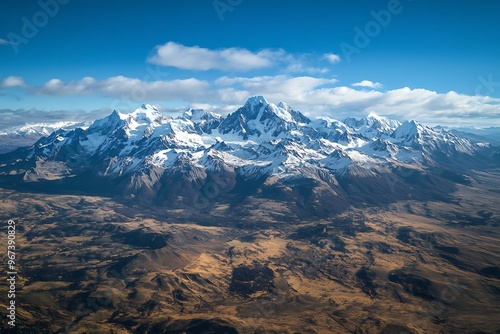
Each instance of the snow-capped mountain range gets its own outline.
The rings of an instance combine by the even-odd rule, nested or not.
[[[248,99],[245,105],[225,117],[198,109],[189,109],[181,116],[174,118],[162,115],[153,105],[143,105],[131,114],[123,114],[116,111],[106,117],[96,121],[86,129],[58,130],[31,146],[0,157],[0,175],[18,175],[26,183],[31,182],[73,178],[88,171],[97,178],[110,180],[121,195],[158,203],[184,201],[197,196],[211,182],[216,185],[218,192],[234,193],[239,184],[259,183],[257,194],[265,196],[272,187],[284,200],[296,199],[298,190],[302,199],[311,202],[329,198],[336,203],[348,203],[350,198],[381,192],[390,197],[397,193],[407,196],[410,192],[407,183],[437,183],[433,175],[441,175],[444,170],[455,179],[464,180],[462,175],[467,166],[481,160],[490,146],[471,142],[448,131],[423,125],[415,121],[398,122],[372,114],[365,118],[350,118],[340,121],[324,117],[312,120],[285,103],[273,104],[260,95]],[[305,188],[314,189],[313,196],[303,194]]]
[[[37,135],[48,136],[53,132],[60,129],[70,130],[78,127],[81,128],[85,128],[89,126],[84,122],[62,121],[58,122],[48,123],[29,123],[29,122],[24,125],[10,128],[4,130],[0,130],[0,135]]]
[[[38,140],[43,137],[49,136],[53,132],[60,129],[71,130],[79,127],[81,128],[85,128],[89,125],[83,122],[63,121],[47,123],[27,123],[22,126],[18,126],[0,130],[0,154],[9,152],[19,147],[28,146],[32,145]]]

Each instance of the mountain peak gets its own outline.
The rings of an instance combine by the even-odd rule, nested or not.
[[[219,119],[222,117],[221,115],[200,109],[188,108],[183,114],[183,118],[189,119],[193,121],[208,120],[215,119]]]
[[[265,106],[269,104],[267,100],[262,96],[258,95],[260,96],[253,96],[247,99],[247,100],[244,106],[252,108],[256,106],[261,105]]]
[[[158,110],[154,105],[148,104],[142,104],[140,108],[140,109],[149,110],[158,111]]]
[[[405,121],[398,127],[397,131],[401,131],[405,133],[414,133],[418,132],[419,127],[419,123],[413,120],[409,120],[411,121]]]
[[[142,106],[130,114],[129,114],[134,120],[138,121],[159,122],[164,118],[163,116],[158,109],[154,106],[150,104],[142,104]]]
[[[359,118],[349,117],[344,120],[343,123],[353,130],[368,138],[372,138],[380,136],[382,134],[388,135],[397,129],[401,124],[401,123],[395,120],[391,120],[385,117],[379,116],[373,112],[369,112],[371,113],[366,117],[358,119]]]
[[[385,117],[380,116],[374,112],[372,112],[374,111],[370,112],[366,118],[369,122],[374,123],[378,122],[379,123],[388,123],[389,121],[389,119]]]
[[[345,192],[334,178],[358,177],[361,183],[370,182],[370,189],[378,188],[385,180],[399,182],[393,174],[394,168],[404,163],[423,169],[442,165],[447,166],[455,160],[459,163],[468,159],[474,164],[476,152],[482,152],[483,147],[477,146],[448,132],[438,131],[412,121],[403,123],[394,130],[387,130],[378,123],[385,124],[385,118],[371,115],[361,120],[349,119],[344,123],[326,118],[321,121],[310,122],[306,117],[283,104],[278,106],[260,97],[252,97],[245,106],[224,117],[211,118],[213,114],[199,109],[188,109],[183,117],[170,118],[162,117],[158,109],[150,105],[144,105],[131,114],[120,114],[115,111],[107,117],[96,121],[87,129],[55,132],[48,137],[41,139],[27,150],[19,151],[17,170],[23,170],[29,182],[44,179],[46,166],[37,162],[57,162],[57,177],[66,178],[69,170],[91,172],[124,186],[123,191],[132,191],[148,200],[164,198],[164,194],[177,198],[180,189],[195,187],[186,191],[186,198],[192,198],[195,190],[210,180],[213,171],[222,171],[234,181],[270,180],[274,183],[294,179],[314,180],[315,185],[334,186],[337,194]],[[61,159],[78,148],[81,163],[75,168],[72,161]],[[0,168],[0,178],[10,175],[13,167],[4,163]],[[175,188],[169,182],[180,174],[183,181]],[[34,172],[29,169],[38,164]]]
[[[416,138],[420,137],[421,132],[423,131],[423,127],[417,122],[413,120],[409,120],[411,121],[406,121],[401,124],[393,133],[393,137],[399,139],[403,139],[408,143],[413,142]]]
[[[122,124],[123,124],[122,114],[115,110],[113,110],[113,112],[109,115],[101,119],[99,119],[95,121],[89,126],[88,130],[91,132],[99,131],[103,134],[105,134],[111,131],[116,128]]]
[[[185,110],[182,117],[188,119],[194,120],[195,119],[201,119],[206,113],[203,109],[199,109],[189,108]]]
[[[290,123],[296,124],[291,114],[285,109],[267,101],[263,96],[254,96],[249,98],[243,107],[241,107],[233,113],[228,115],[221,123],[220,133],[226,133],[233,132],[242,136],[246,139],[250,136],[255,135],[258,137],[265,133],[269,133],[276,136],[284,130],[289,130],[291,127]]]
[[[279,102],[277,106],[283,109],[284,109],[289,112],[291,111],[291,109],[290,105],[286,104],[288,103],[283,102]]]
[[[205,133],[210,134],[212,133],[212,130],[219,126],[220,123],[223,118],[221,115],[200,109],[188,108],[183,114],[181,118],[188,120],[195,124],[195,127]]]
[[[392,120],[386,117],[380,116],[373,112],[373,111],[371,112],[370,112],[366,119],[368,120],[368,124],[373,128],[377,128],[377,129],[386,131],[395,130],[399,125],[400,127],[401,123],[395,120]]]

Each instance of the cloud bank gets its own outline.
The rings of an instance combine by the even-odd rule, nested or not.
[[[357,87],[365,87],[369,88],[378,89],[382,88],[384,86],[382,84],[378,82],[374,82],[367,80],[363,80],[360,82],[354,83],[350,86]]]
[[[340,119],[349,116],[362,117],[374,112],[380,115],[400,120],[415,119],[429,124],[454,125],[500,125],[500,99],[486,96],[460,94],[453,91],[441,93],[421,88],[406,87],[384,91],[381,82],[365,80],[346,85],[329,73],[330,69],[320,66],[326,62],[336,64],[342,60],[338,55],[331,53],[317,55],[311,54],[290,54],[282,50],[265,49],[256,52],[240,48],[209,49],[198,46],[186,46],[172,41],[155,48],[146,62],[193,72],[190,78],[169,80],[158,77],[154,80],[144,80],[120,75],[97,79],[89,76],[70,81],[53,78],[38,86],[29,85],[23,77],[9,76],[0,81],[0,95],[14,97],[21,92],[26,97],[48,98],[55,99],[65,97],[99,97],[109,101],[108,108],[116,108],[126,112],[131,111],[144,102],[165,105],[169,108],[184,108],[190,106],[203,106],[207,109],[224,114],[233,111],[244,103],[249,96],[262,95],[272,102],[284,101],[311,117],[324,116]],[[210,74],[201,72],[213,70]],[[228,72],[222,75],[216,71]]]
[[[26,87],[26,85],[23,78],[22,77],[14,76],[10,76],[6,78],[5,78],[0,86],[2,88],[9,88],[22,87],[20,88]]]
[[[335,64],[336,64],[340,62],[340,56],[332,53],[327,53],[329,54],[324,54],[323,58],[329,61],[330,63]]]
[[[225,71],[245,71],[270,67],[272,66],[278,57],[283,56],[283,52],[268,50],[268,49],[257,52],[252,52],[246,49],[238,48],[228,48],[216,50],[212,50],[196,46],[186,46],[173,42],[170,42],[156,47],[153,54],[148,58],[148,62],[159,65],[176,67],[181,69],[205,71],[215,69]]]
[[[59,97],[59,96],[89,96],[96,95],[108,97],[115,100],[132,101],[131,106],[138,105],[143,102],[156,102],[164,104],[181,101],[182,106],[203,104],[212,110],[224,113],[233,111],[245,102],[248,97],[254,95],[263,95],[270,101],[276,102],[283,101],[313,117],[327,115],[331,117],[341,118],[349,116],[364,116],[371,112],[397,119],[414,119],[431,124],[470,124],[471,120],[488,125],[495,125],[500,118],[500,99],[484,96],[471,96],[454,92],[440,93],[425,89],[414,89],[407,87],[385,91],[372,89],[382,87],[377,83],[363,81],[349,86],[341,86],[336,79],[308,76],[274,75],[276,76],[223,76],[211,81],[195,79],[148,81],[120,76],[111,77],[101,80],[90,77],[86,77],[76,81],[67,82],[54,78],[39,86],[28,86],[22,77],[9,77],[3,80],[2,89],[22,88],[28,95]]]

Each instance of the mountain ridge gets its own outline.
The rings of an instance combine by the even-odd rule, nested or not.
[[[372,114],[362,119],[350,118],[340,121],[325,117],[312,120],[283,102],[277,105],[269,102],[262,95],[248,98],[244,105],[225,117],[198,109],[189,109],[181,116],[174,118],[162,115],[156,107],[145,104],[129,115],[116,112],[96,121],[86,129],[59,130],[37,141],[33,146],[0,156],[0,183],[9,184],[15,175],[26,183],[78,180],[81,175],[89,175],[109,181],[116,189],[116,195],[144,203],[189,206],[212,179],[226,180],[217,186],[220,193],[217,200],[231,200],[245,198],[235,191],[237,185],[256,183],[256,188],[251,196],[268,197],[274,200],[302,203],[304,208],[320,207],[319,211],[337,211],[346,206],[358,203],[390,201],[414,196],[421,197],[445,196],[455,185],[449,180],[470,180],[462,175],[470,174],[474,167],[487,161],[490,148],[487,144],[474,143],[445,130],[426,126],[414,121],[398,122]]]

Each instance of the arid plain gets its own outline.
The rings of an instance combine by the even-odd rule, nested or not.
[[[498,206],[500,191],[500,170],[474,173],[471,185],[459,185],[447,202],[399,201],[384,207],[353,207],[331,218],[305,220],[294,215],[286,204],[250,196],[236,209],[224,203],[214,203],[203,210],[185,209],[166,210],[131,206],[102,197],[21,192],[1,190],[1,220],[14,219],[17,223],[18,266],[17,329],[19,333],[455,333],[500,333],[500,210]],[[7,287],[5,273],[1,273],[2,291]],[[3,320],[6,305],[0,305]],[[7,248],[3,238],[0,247]]]

